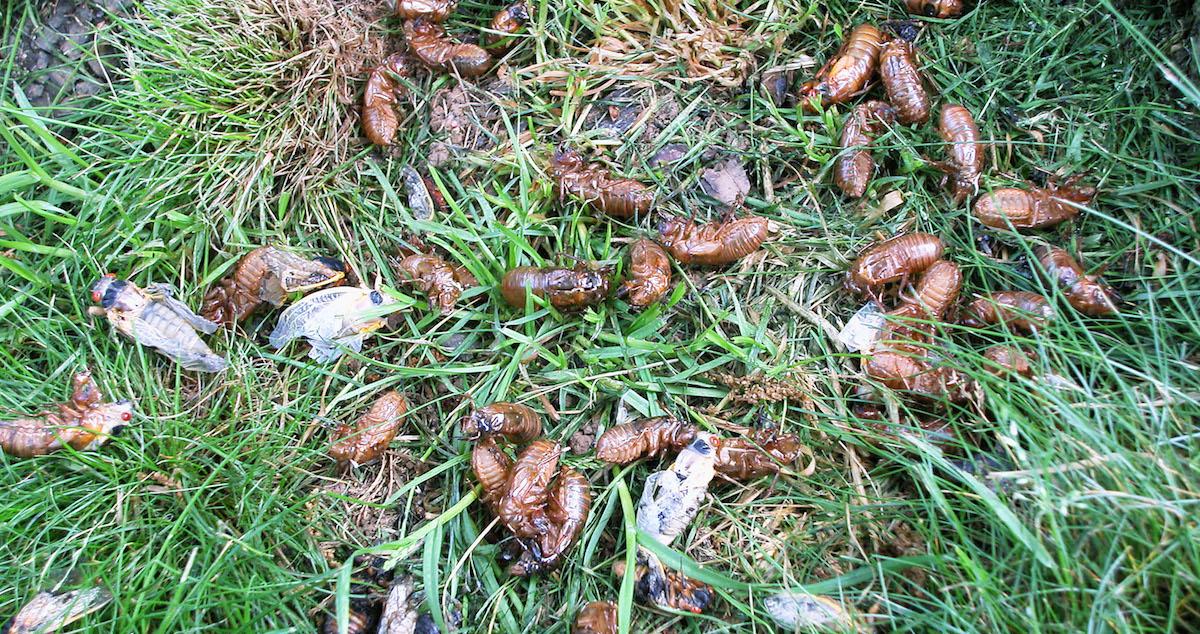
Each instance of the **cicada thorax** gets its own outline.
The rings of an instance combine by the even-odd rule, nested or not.
[[[550,528],[536,539],[538,546],[534,551],[526,550],[515,564],[509,568],[512,575],[523,576],[548,571],[558,567],[566,554],[578,539],[586,523],[591,502],[590,486],[587,479],[576,470],[564,466],[559,469],[558,477],[551,488],[547,503],[546,515]]]
[[[530,19],[528,8],[522,0],[500,9],[493,17],[490,23],[490,32],[486,37],[487,46],[495,53],[501,54],[507,51],[516,43],[512,36],[522,31]]]
[[[793,434],[779,434],[771,430],[760,430],[749,437],[719,438],[714,442],[714,467],[716,471],[737,480],[747,480],[774,474],[795,462],[802,447],[798,437]]]
[[[445,21],[457,8],[458,0],[396,0],[395,5],[395,12],[397,16],[405,20],[423,19],[437,23]]]
[[[927,17],[946,18],[956,17],[962,14],[963,10],[963,0],[906,0],[907,9],[910,13]]]
[[[864,195],[875,170],[875,161],[868,147],[875,137],[883,132],[895,119],[895,111],[888,104],[878,101],[871,101],[855,107],[848,116],[841,135],[840,144],[843,151],[835,163],[833,172],[835,185],[848,197],[857,198]]]
[[[493,511],[498,513],[498,503],[507,491],[513,463],[509,457],[497,444],[494,437],[488,436],[480,439],[472,450],[471,465],[473,473],[482,486],[483,492],[482,499],[492,507]]]
[[[1027,378],[1032,377],[1035,372],[1034,362],[1036,361],[1036,355],[1031,351],[1008,345],[996,345],[985,349],[982,356],[996,365],[984,367],[990,372],[999,376],[1012,375],[1019,375]]]
[[[930,101],[915,59],[915,54],[911,44],[902,39],[894,38],[883,45],[881,50],[879,72],[890,103],[895,110],[897,119],[904,124],[924,124],[930,117]]]
[[[923,271],[941,258],[944,251],[944,245],[938,237],[923,233],[911,233],[897,236],[876,244],[863,251],[850,267],[846,284],[848,289],[861,293],[871,292],[888,283],[899,281]]]
[[[617,611],[617,605],[609,601],[595,601],[587,604],[579,611],[574,622],[571,634],[617,634],[618,630]]]
[[[731,263],[757,250],[769,236],[771,224],[767,218],[751,216],[728,221],[720,221],[699,225],[687,219],[666,216],[658,224],[659,243],[680,263],[707,266],[719,266]]]
[[[514,403],[500,402],[477,409],[465,418],[462,423],[463,431],[470,438],[494,436],[501,436],[514,443],[522,443],[531,441],[541,436],[543,429],[541,419],[534,410],[524,405]]]
[[[559,444],[543,439],[533,442],[520,453],[511,471],[508,489],[502,497],[497,507],[497,514],[505,525],[519,538],[536,538],[551,528],[546,512],[550,483],[556,473],[561,450]]]
[[[939,121],[939,133],[948,145],[949,169],[953,178],[952,193],[955,204],[960,204],[977,191],[985,160],[985,149],[980,132],[971,113],[965,107],[955,104],[946,104],[941,109]]]
[[[408,408],[407,399],[397,391],[389,391],[374,402],[369,410],[352,424],[346,423],[339,425],[334,434],[335,443],[329,448],[329,455],[340,463],[366,464],[379,458],[397,434]]]
[[[819,70],[814,79],[801,86],[799,96],[806,109],[812,110],[814,100],[825,106],[846,101],[862,92],[874,74],[878,64],[880,50],[885,38],[879,30],[870,24],[861,24],[853,29],[837,53]]]
[[[408,76],[410,72],[406,57],[401,54],[394,54],[385,59],[381,64],[370,71],[364,92],[361,115],[364,132],[372,143],[381,146],[389,146],[394,140],[398,130],[399,116],[396,110],[396,102],[407,93],[407,89],[398,78]]]
[[[657,301],[670,289],[671,271],[671,260],[665,250],[651,240],[641,239],[634,242],[630,247],[630,273],[627,280],[618,288],[618,296],[623,297],[634,307],[645,307]]]
[[[1045,297],[1035,293],[1023,291],[1000,291],[979,298],[970,303],[965,310],[960,322],[965,325],[973,327],[982,327],[987,325],[1004,324],[1023,332],[1030,333],[1047,325],[1055,316],[1053,308]]]
[[[635,421],[612,427],[605,431],[596,442],[595,448],[597,459],[614,464],[626,464],[644,457],[658,456],[669,451],[678,451],[693,441],[697,431],[695,426],[670,416],[663,416]]]
[[[602,302],[608,297],[610,271],[606,269],[595,270],[581,264],[573,269],[554,267],[545,268],[526,266],[518,267],[507,272],[501,282],[501,295],[513,307],[521,308],[525,306],[526,292],[545,299],[555,308],[562,311],[577,311]]]
[[[1096,275],[1087,275],[1081,265],[1063,248],[1046,245],[1035,248],[1035,254],[1046,273],[1056,286],[1062,288],[1066,298],[1073,308],[1084,314],[1096,316],[1117,312],[1117,294]]]
[[[404,29],[409,48],[413,55],[426,66],[434,70],[456,73],[468,78],[482,75],[490,68],[493,60],[488,52],[479,46],[456,41],[446,34],[444,29],[440,24],[421,18],[405,21]]]

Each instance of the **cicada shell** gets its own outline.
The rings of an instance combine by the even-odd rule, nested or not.
[[[895,346],[872,353],[863,359],[865,373],[892,389],[909,392],[916,396],[932,399],[945,399],[952,402],[966,402],[975,390],[974,382],[966,375],[950,367],[936,367],[928,360],[926,350],[913,346]]]
[[[398,78],[409,76],[410,72],[406,57],[401,54],[394,54],[370,71],[364,93],[361,116],[364,132],[373,145],[390,146],[395,139],[399,123],[399,118],[396,108],[396,102],[407,95],[407,89]]]
[[[1004,324],[1027,333],[1033,332],[1041,328],[1054,319],[1055,313],[1047,299],[1039,294],[1021,291],[1001,291],[976,299],[966,309],[960,323],[972,327],[981,327],[994,324]]]
[[[340,463],[349,463],[360,465],[374,461],[380,457],[397,434],[408,408],[407,398],[395,391],[389,391],[379,398],[366,413],[353,424],[342,423],[334,433],[335,441],[329,450],[329,455]]]
[[[282,306],[290,293],[302,293],[338,283],[346,276],[346,266],[339,261],[323,257],[308,260],[288,251],[270,246],[253,249],[240,259],[229,276],[223,279],[206,294],[202,302],[200,314],[209,321],[229,326],[245,320],[262,302],[277,307]]]
[[[1059,247],[1044,245],[1035,248],[1035,255],[1051,280],[1062,289],[1069,303],[1078,311],[1085,314],[1095,316],[1117,313],[1117,294],[1097,275],[1086,275],[1081,265],[1065,250]]]
[[[868,147],[874,138],[885,131],[887,126],[891,125],[895,118],[895,112],[892,107],[882,101],[870,101],[855,107],[848,116],[842,131],[840,145],[843,151],[836,161],[833,172],[835,185],[848,197],[858,198],[864,195],[875,170],[875,161]]]
[[[1093,186],[1076,186],[1076,178],[1063,185],[1027,189],[1007,188],[998,189],[982,195],[974,204],[974,215],[986,226],[1002,229],[1014,228],[1020,230],[1046,228],[1073,219],[1080,211],[1075,205],[1088,205],[1094,198],[1097,192]]]
[[[578,612],[572,628],[572,634],[618,634],[618,628],[617,605],[610,601],[595,601],[587,604]]]
[[[110,403],[103,402],[103,396],[87,371],[76,374],[73,378],[73,393],[70,401],[52,406],[34,417],[0,422],[0,450],[17,458],[44,455],[68,446],[80,451],[99,447],[111,437],[120,433],[132,419],[132,404],[127,400]]]
[[[487,436],[502,436],[514,443],[528,442],[541,436],[543,429],[541,419],[534,410],[524,405],[504,402],[499,402],[475,410],[462,420],[462,430],[471,439]]]
[[[763,605],[769,615],[780,627],[790,631],[811,631],[815,630],[843,632],[852,632],[865,634],[873,630],[862,621],[860,617],[837,601],[829,597],[800,592],[798,593],[782,593],[766,597],[763,601]]]
[[[939,131],[942,138],[949,146],[948,153],[949,159],[945,168],[953,179],[952,194],[955,205],[960,204],[978,191],[979,180],[984,168],[986,147],[982,141],[982,137],[973,117],[965,107],[955,104],[946,104],[941,109],[939,123]]]
[[[386,323],[386,316],[381,314],[382,310],[396,301],[380,292],[367,288],[351,287],[339,287],[315,292],[295,303],[281,314],[276,327],[268,338],[273,348],[281,349],[294,339],[305,338],[311,346],[309,357],[321,362],[334,361],[342,355],[344,347],[356,352],[361,350],[364,339]]]
[[[608,428],[595,443],[596,458],[614,464],[627,464],[643,457],[659,456],[668,451],[677,451],[690,444],[695,439],[697,431],[695,426],[670,416],[665,416],[639,420]]]
[[[671,275],[671,261],[666,251],[651,240],[639,239],[630,245],[630,273],[627,280],[618,288],[617,295],[627,300],[631,306],[643,308],[657,301],[670,289]]]
[[[471,459],[471,465],[473,473],[482,486],[483,492],[481,499],[491,505],[494,512],[498,514],[497,506],[501,498],[507,493],[513,462],[497,444],[494,437],[487,436],[480,439],[473,449]]]
[[[458,0],[397,0],[395,4],[395,14],[402,19],[407,20],[424,19],[438,24],[444,21],[457,9]]]
[[[196,330],[209,335],[217,330],[218,324],[201,317],[175,298],[173,288],[163,284],[151,284],[144,290],[129,282],[107,274],[92,286],[92,300],[101,305],[92,312],[104,315],[117,331],[140,344],[154,349],[181,365],[184,369],[203,372],[221,372],[228,366],[227,361],[212,351],[199,337]]]
[[[634,574],[635,578],[634,595],[638,601],[660,608],[701,614],[710,607],[716,595],[712,587],[702,582],[688,578],[676,571],[667,569],[655,561],[635,566]],[[615,577],[623,577],[626,569],[624,562],[617,562],[613,567]]]
[[[666,216],[658,223],[659,242],[681,264],[694,264],[704,266],[720,266],[729,264],[757,250],[769,236],[771,225],[768,219],[756,215],[728,221],[721,221],[700,225],[682,218]]]
[[[696,438],[679,454],[670,469],[654,473],[648,477],[636,511],[636,524],[657,541],[668,546],[686,529],[698,512],[707,492],[709,484],[714,476],[717,440],[711,434],[698,433]]]
[[[906,0],[907,9],[911,14],[940,18],[948,18],[960,16],[963,12],[963,0]]]
[[[894,107],[898,120],[905,124],[922,124],[929,120],[931,106],[920,72],[917,67],[914,50],[909,42],[897,38],[889,41],[883,45],[880,56],[880,76],[890,103]]]
[[[537,540],[537,548],[532,552],[528,551],[509,569],[515,576],[526,576],[555,569],[560,566],[566,554],[578,539],[586,523],[591,503],[590,485],[587,478],[574,469],[560,466],[558,476],[550,492],[546,513],[551,528]]]
[[[548,174],[553,179],[560,199],[569,196],[579,199],[593,208],[613,217],[628,218],[648,212],[653,202],[654,194],[652,189],[635,180],[615,177],[607,170],[599,165],[588,164],[577,151],[567,148],[559,148],[553,156],[548,167]]]
[[[551,526],[546,514],[550,483],[556,473],[561,450],[558,444],[542,438],[530,444],[519,455],[512,469],[508,489],[497,504],[497,514],[505,525],[517,536],[523,538],[535,538],[549,531]]]
[[[749,437],[727,438],[718,438],[714,440],[714,467],[717,472],[737,480],[750,480],[777,473],[795,462],[803,446],[795,434],[779,434],[772,430],[760,430]]]
[[[427,293],[430,305],[444,314],[453,312],[455,305],[463,290],[477,285],[477,281],[471,273],[461,266],[452,266],[444,260],[433,255],[417,254],[403,258],[398,265],[401,272],[419,291]]]
[[[952,262],[945,260],[937,260],[925,270],[916,286],[912,302],[924,308],[936,318],[941,319],[957,301],[963,284],[963,276],[958,266]]]
[[[861,24],[853,29],[837,53],[819,70],[814,79],[803,84],[799,90],[799,97],[806,109],[812,110],[814,100],[824,106],[844,102],[864,92],[878,65],[880,51],[885,38],[879,30],[870,24]]]
[[[995,345],[984,350],[983,356],[995,365],[990,367],[985,366],[986,370],[1000,376],[1010,375],[1014,374],[1028,378],[1032,377],[1036,371],[1034,364],[1036,356],[1033,352],[1012,346],[1004,345]]]
[[[944,245],[938,237],[923,233],[912,233],[899,235],[874,245],[863,251],[851,266],[845,286],[850,290],[860,293],[874,292],[887,283],[899,281],[923,271],[940,259],[944,251]]]
[[[483,75],[491,66],[493,61],[489,53],[477,45],[458,42],[449,37],[441,25],[424,19],[419,18],[404,22],[404,31],[412,54],[423,64],[433,70],[457,74],[469,78]]]
[[[486,37],[487,47],[495,54],[502,54],[510,49],[518,41],[512,36],[521,32],[530,19],[528,8],[522,0],[503,8],[494,15],[490,24],[490,31]]]
[[[602,302],[608,297],[610,269],[595,269],[581,264],[572,269],[555,267],[543,268],[527,266],[518,267],[507,272],[501,282],[501,295],[510,306],[522,309],[526,304],[526,292],[545,299],[555,308],[563,312],[578,311]]]

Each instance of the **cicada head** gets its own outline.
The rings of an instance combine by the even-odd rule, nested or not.
[[[831,89],[828,83],[824,80],[810,80],[802,84],[798,90],[798,97],[801,103],[807,108],[811,110],[815,110],[814,103],[826,104],[831,94]]]
[[[558,147],[553,154],[551,166],[553,170],[568,171],[580,168],[584,166],[584,160],[582,156],[579,152],[564,144]]]
[[[105,308],[111,307],[121,289],[128,283],[117,279],[115,274],[109,273],[103,276],[92,285],[91,290],[92,301],[99,304]]]
[[[116,402],[104,404],[93,407],[86,412],[80,425],[99,438],[101,442],[108,437],[120,434],[123,429],[129,425],[133,417],[133,404],[129,399]]]
[[[660,243],[664,246],[669,248],[676,242],[682,238],[689,224],[688,220],[673,215],[662,214],[657,225],[657,230],[660,237]]]

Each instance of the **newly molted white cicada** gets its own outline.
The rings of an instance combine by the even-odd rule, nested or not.
[[[386,308],[396,301],[379,291],[361,287],[338,287],[318,291],[298,301],[282,313],[276,327],[269,337],[270,344],[276,349],[281,349],[294,339],[305,338],[311,346],[309,357],[321,362],[333,361],[340,357],[346,349],[359,353],[366,337],[383,326],[386,320]]]

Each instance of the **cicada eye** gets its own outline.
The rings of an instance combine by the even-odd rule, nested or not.
[[[123,412],[120,417],[122,421],[129,422],[132,418],[132,414],[129,412]]]
[[[383,298],[382,294],[378,291],[371,291],[369,298],[372,303],[378,305],[383,303]]]
[[[96,303],[100,302],[102,296],[99,291],[93,290],[91,294],[92,298],[92,301]]]

